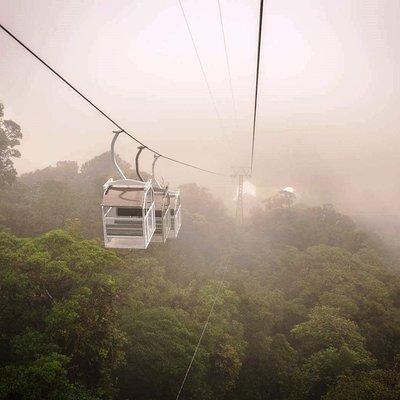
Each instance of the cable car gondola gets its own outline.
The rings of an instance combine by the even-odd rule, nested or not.
[[[171,201],[169,192],[167,187],[163,187],[155,178],[155,165],[160,155],[154,154],[154,160],[152,166],[152,180],[154,192],[155,201],[156,229],[152,241],[158,243],[165,243],[170,234],[171,226],[170,209],[171,211]]]
[[[176,191],[169,191],[170,196],[171,200],[170,214],[171,224],[171,228],[169,234],[169,238],[175,239],[177,237],[181,227],[181,208],[180,191],[178,190]]]
[[[157,230],[152,241],[165,242],[167,238],[173,239],[177,238],[181,225],[181,211],[180,190],[174,191],[162,186],[155,177],[155,164],[160,156],[155,153],[152,168],[152,181],[155,192],[156,204],[156,210]]]
[[[104,242],[106,248],[147,249],[156,229],[155,203],[153,186],[150,180],[146,182],[126,178],[116,161],[114,149],[116,139],[121,131],[116,131],[111,146],[112,161],[115,167],[122,179],[117,180],[109,179],[103,186],[102,216],[103,220]]]
[[[171,208],[170,196],[168,190],[169,189],[164,189],[154,188],[155,204],[156,229],[151,242],[165,243],[170,234],[171,224],[170,212]]]

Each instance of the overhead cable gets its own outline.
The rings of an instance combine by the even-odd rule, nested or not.
[[[10,31],[1,24],[0,23],[0,28],[34,57],[42,64],[61,80],[75,92],[95,109],[105,118],[121,131],[140,145],[144,147],[151,152],[160,156],[160,157],[175,163],[211,174],[223,176],[229,176],[229,175],[206,169],[196,166],[196,165],[181,161],[175,158],[167,156],[152,148],[146,145],[140,140],[134,136],[126,130],[118,123],[99,107],[65,78],[61,75],[52,67],[46,62],[35,52],[25,44],[19,39]]]
[[[201,70],[202,74],[204,80],[210,97],[216,114],[222,128],[224,126],[218,109],[216,100],[211,89],[211,87],[206,74],[203,63],[200,56],[192,31],[185,11],[181,0],[178,0],[182,13],[192,44],[194,50]]]
[[[260,0],[260,9],[259,20],[258,39],[257,58],[256,77],[255,86],[254,109],[253,117],[252,138],[251,155],[250,170],[252,174],[252,170],[253,172],[254,156],[255,143],[256,131],[257,112],[258,100],[258,92],[259,80],[260,58],[261,47],[262,35],[263,11],[263,5],[264,1]]]
[[[225,282],[225,274],[227,270],[227,266],[225,265],[220,282],[213,301],[208,315],[202,330],[196,346],[193,354],[190,361],[185,373],[175,400],[179,400],[181,394],[185,385],[187,379],[192,367],[194,361],[201,344],[204,335],[206,331],[212,315],[214,311],[216,303],[220,295],[221,290]]]
[[[218,4],[220,22],[223,39],[224,46],[225,56],[227,67],[229,82],[231,96],[234,115],[235,121],[237,121],[237,114],[236,105],[233,87],[231,73],[230,65],[229,60],[227,48],[227,43],[223,21],[222,12],[220,1],[221,0],[217,0]]]

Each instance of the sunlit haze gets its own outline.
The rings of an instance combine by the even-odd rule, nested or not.
[[[0,0],[0,400],[400,400],[400,0]]]
[[[229,174],[231,165],[249,165],[257,38],[258,0],[221,1],[235,96],[236,119],[231,99],[217,4],[214,0],[183,2],[221,117],[219,122],[209,96],[177,1],[99,1],[0,0],[2,23],[137,137],[164,153],[201,166]],[[390,200],[400,194],[398,182],[399,122],[400,2],[393,0],[311,0],[305,1],[274,0],[266,2],[261,60],[259,104],[253,181],[260,197],[286,185],[292,185],[312,201],[336,203],[340,207],[366,212],[379,212],[384,208],[388,214],[398,215],[400,207]],[[21,124],[24,136],[21,148],[22,157],[16,163],[19,174],[63,160],[75,160],[81,163],[109,149],[113,126],[99,115],[5,34],[0,33],[0,100],[4,103],[6,116]],[[220,194],[235,193],[233,180],[205,174],[162,160],[159,167],[164,178],[175,183],[194,182],[206,185]],[[126,138],[119,143],[117,151],[131,163],[137,146]],[[143,169],[150,170],[152,154],[143,156]]]

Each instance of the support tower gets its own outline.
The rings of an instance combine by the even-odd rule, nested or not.
[[[244,220],[244,210],[243,189],[244,177],[250,177],[250,167],[232,167],[233,171],[232,177],[238,178],[237,196],[236,203],[236,221],[238,225],[242,225]]]

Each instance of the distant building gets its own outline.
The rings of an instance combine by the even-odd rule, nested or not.
[[[264,200],[266,210],[278,209],[291,208],[296,200],[296,195],[292,187],[286,187],[277,193]]]

